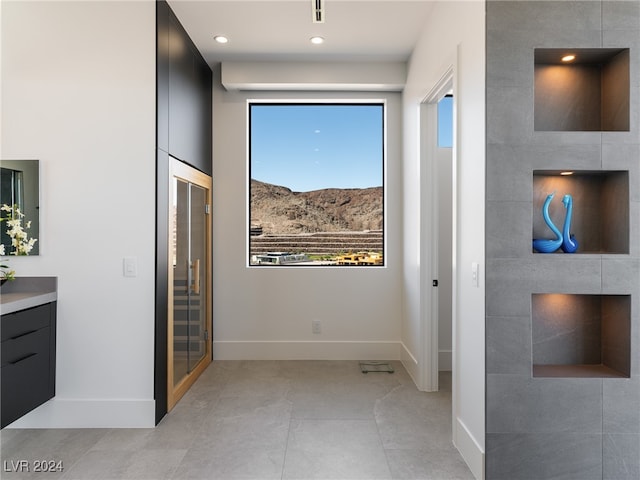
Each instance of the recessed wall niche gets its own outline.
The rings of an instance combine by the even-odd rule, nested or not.
[[[629,218],[629,171],[613,171],[535,170],[533,174],[533,206],[532,239],[554,238],[554,235],[543,219],[542,209],[548,195],[556,192],[549,206],[549,216],[557,228],[562,231],[568,212],[562,201],[565,194],[571,195],[573,204],[570,222],[570,230],[579,246],[575,253],[598,254],[602,253],[619,254],[628,254],[630,241]]]
[[[593,295],[552,293],[550,294],[533,294],[531,299],[532,331],[533,377],[629,377],[631,352],[630,327],[631,295]]]
[[[536,131],[629,131],[630,78],[629,73],[629,49],[587,49],[536,49],[534,54],[535,74],[534,89],[535,93],[534,116],[534,127]],[[575,56],[572,60],[562,61],[569,55]]]

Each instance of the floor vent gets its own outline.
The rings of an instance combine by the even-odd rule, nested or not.
[[[360,363],[361,372],[364,373],[375,372],[394,373],[394,369],[388,362],[378,361],[364,361]]]
[[[312,19],[313,23],[324,23],[325,21],[324,0],[311,0],[312,8]]]

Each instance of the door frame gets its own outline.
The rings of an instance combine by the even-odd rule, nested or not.
[[[193,370],[176,386],[174,386],[173,364],[174,358],[173,351],[173,323],[174,319],[173,310],[174,295],[173,290],[174,280],[172,256],[172,242],[168,238],[166,251],[167,259],[167,363],[167,379],[166,383],[167,397],[167,411],[170,411],[188,390],[211,362],[212,354],[212,290],[211,286],[212,276],[212,240],[211,217],[212,187],[212,178],[199,170],[170,156],[169,161],[168,210],[168,235],[171,236],[173,231],[172,225],[174,220],[171,207],[174,193],[174,177],[206,189],[206,202],[209,212],[206,216],[205,230],[207,235],[206,245],[205,274],[206,329],[208,333],[205,339],[205,354]]]
[[[421,278],[420,282],[423,287],[420,292],[423,357],[423,363],[421,383],[423,391],[438,391],[439,361],[438,320],[438,287],[433,285],[433,281],[438,279],[439,230],[438,207],[437,149],[438,101],[448,93],[453,92],[454,104],[453,113],[452,184],[452,222],[453,226],[452,239],[452,332],[452,376],[456,376],[455,352],[456,294],[456,272],[455,268],[456,242],[455,226],[457,185],[456,176],[456,111],[455,72],[451,64],[423,99],[420,105],[420,159],[421,223],[420,239],[424,248],[420,247]],[[455,390],[455,382],[452,382],[452,389]]]

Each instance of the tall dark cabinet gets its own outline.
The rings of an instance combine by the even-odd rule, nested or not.
[[[157,148],[209,175],[212,173],[212,71],[195,46],[166,2],[160,1],[157,6]]]
[[[156,225],[156,306],[154,395],[156,402],[156,424],[167,413],[167,339],[168,293],[167,289],[168,267],[167,258],[169,231],[168,221],[169,177],[169,160],[170,156],[190,165],[208,175],[212,175],[212,71],[193,43],[166,1],[162,0],[156,2],[157,42],[157,108]]]

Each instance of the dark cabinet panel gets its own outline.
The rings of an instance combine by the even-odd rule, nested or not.
[[[8,425],[55,395],[55,368],[56,302],[1,316],[2,325],[1,364],[0,374],[1,382],[0,404],[1,410],[1,427]]]
[[[2,316],[1,342],[7,340],[19,337],[37,330],[44,327],[49,326],[50,320],[50,314],[51,304],[46,304]]]
[[[157,44],[156,61],[157,74],[156,75],[156,86],[157,102],[156,113],[157,135],[157,149],[161,150],[165,152],[169,152],[169,51],[169,5],[165,2],[156,2],[157,27],[156,40]]]
[[[158,112],[158,148],[166,151],[172,156],[210,175],[212,168],[212,72],[173,13],[167,5],[158,5],[158,58],[157,62]]]
[[[47,323],[46,327],[36,330],[2,342],[1,360],[1,366],[4,367],[8,365],[17,365],[23,360],[31,356],[48,352],[49,336],[50,332]]]
[[[168,396],[167,385],[168,367],[167,363],[168,351],[168,283],[169,261],[167,253],[169,248],[169,201],[159,201],[156,210],[156,226],[158,234],[156,238],[156,253],[155,260],[156,270],[155,321],[155,351],[154,388],[154,396],[156,408],[156,425],[164,417],[168,408]],[[157,199],[169,199],[169,156],[167,152],[158,149],[157,154]]]

